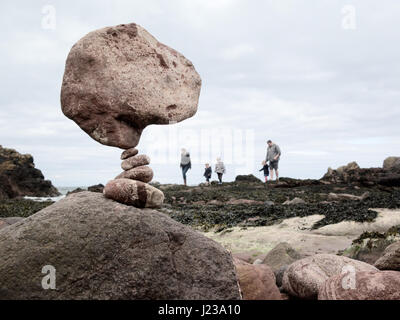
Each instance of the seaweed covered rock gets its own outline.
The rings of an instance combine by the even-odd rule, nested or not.
[[[28,154],[21,154],[16,151],[17,150],[4,148],[0,145],[0,199],[10,199],[23,196],[46,197],[51,197],[60,195],[57,189],[52,185],[51,181],[45,179],[41,171],[35,167],[33,157]]]
[[[251,174],[247,175],[239,175],[235,178],[235,182],[241,182],[254,183],[258,183],[262,182],[262,181],[253,175]]]
[[[100,193],[80,192],[63,199],[51,206],[24,220],[0,230],[0,299],[122,299],[126,300],[159,299],[201,299],[208,300],[221,299],[225,300],[240,299],[240,295],[235,270],[230,253],[220,245],[188,227],[182,225],[159,212],[147,209],[139,209],[107,199]],[[56,290],[42,290],[43,266],[53,266],[56,271]]]
[[[375,265],[378,269],[383,270],[395,270],[400,271],[400,241],[397,241],[386,248],[382,256],[376,261]]]
[[[308,257],[297,261],[290,265],[283,275],[283,290],[292,296],[305,299],[317,299],[320,288],[325,282],[329,278],[335,275],[338,275],[349,268],[353,268],[356,272],[367,271],[378,271],[378,269],[366,263],[348,258],[329,254],[319,254],[314,256]]]
[[[400,272],[392,271],[384,271],[380,272],[356,272],[352,274],[349,272],[333,276],[326,281],[320,288],[318,298],[320,300],[400,300]]]
[[[396,226],[391,228],[385,233],[373,232],[366,232],[352,242],[352,245],[348,248],[338,253],[341,255],[371,264],[374,264],[383,254],[383,253],[388,246],[397,241],[400,241],[400,226]]]

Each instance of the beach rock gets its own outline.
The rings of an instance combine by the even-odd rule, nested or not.
[[[274,273],[276,280],[276,285],[281,289],[282,289],[283,281],[283,277],[286,270],[288,269],[289,265],[285,265],[281,267],[276,271],[274,271]]]
[[[368,272],[379,271],[374,266],[365,263],[345,257],[328,254],[319,254],[314,256],[308,257],[297,261],[290,265],[283,275],[283,290],[292,296],[304,299],[317,299],[320,287],[324,284],[327,279],[335,275],[338,275],[350,268],[354,268],[356,272],[364,271]]]
[[[235,178],[235,182],[243,182],[254,183],[258,183],[262,182],[262,181],[253,175],[251,174],[247,175],[239,175]]]
[[[235,270],[230,253],[220,245],[190,228],[175,221],[164,214],[150,209],[140,209],[124,205],[107,199],[100,193],[82,192],[65,198],[17,224],[12,225],[0,231],[0,299],[45,300],[82,300],[189,300],[193,299],[210,300],[230,300],[241,299]],[[42,273],[43,266],[53,266],[56,271],[55,285],[57,290],[44,290],[42,286],[43,277],[52,273]]]
[[[139,166],[141,167],[136,167],[127,171],[122,172],[122,173],[115,178],[116,179],[129,179],[141,181],[146,183],[150,182],[153,178],[153,171],[150,167],[146,166]]]
[[[103,193],[104,187],[104,185],[103,184],[99,184],[97,185],[89,186],[88,189],[88,191],[93,192]]]
[[[400,300],[400,272],[394,271],[383,271],[381,272],[356,272],[354,275],[348,272],[343,274],[333,276],[326,281],[319,291],[318,299],[321,300]]]
[[[32,156],[28,154],[21,154],[15,150],[4,148],[0,145],[0,199],[11,199],[24,196],[41,197],[53,197],[61,195],[56,188],[52,185],[51,181],[45,179],[41,171],[35,168],[34,160]]]
[[[400,169],[400,157],[389,157],[385,159],[383,165],[383,169],[386,170]]]
[[[17,223],[25,219],[22,217],[8,217],[6,218],[0,218],[0,230],[6,227]]]
[[[354,195],[350,194],[345,194],[329,193],[328,196],[328,200],[331,201],[339,201],[343,200],[358,201],[363,201],[369,198],[370,197],[370,193],[369,192],[365,192],[363,195],[359,196]]]
[[[268,266],[264,265],[252,265],[240,260],[234,259],[234,263],[235,265],[240,288],[244,300],[281,300],[281,295],[279,290],[275,283],[275,277],[272,271]]]
[[[391,169],[377,168],[361,168],[355,163],[350,163],[349,165],[341,167],[336,170],[329,168],[327,173],[323,177],[321,181],[330,183],[335,184],[350,184],[363,186],[370,187],[375,185],[393,187],[400,186],[400,166],[394,165],[390,163],[392,162],[387,162],[386,167]]]
[[[265,201],[264,204],[265,208],[267,208],[267,209],[274,206],[276,204],[272,201]]]
[[[393,270],[400,271],[400,241],[397,241],[386,248],[382,256],[376,261],[375,266],[376,267],[381,270]]]
[[[197,110],[201,84],[201,80],[192,63],[181,54],[158,41],[143,28],[134,23],[99,29],[86,35],[73,46],[67,58],[61,93],[61,103],[63,113],[78,124],[81,128],[94,139],[102,144],[127,149],[135,147],[138,143],[142,132],[145,127],[152,124],[168,124],[178,122],[193,116]]]
[[[146,155],[136,155],[138,156],[134,156],[127,159],[122,162],[121,166],[123,170],[127,171],[137,167],[144,166],[150,164],[150,158]]]
[[[241,252],[237,253],[234,253],[232,254],[233,258],[237,260],[241,260],[248,263],[252,264],[254,260],[254,258],[251,253],[245,252]]]
[[[68,191],[66,194],[67,197],[71,195],[72,194],[78,193],[81,192],[86,191],[86,190],[79,187],[71,191]]]
[[[268,265],[274,271],[272,272],[277,272],[281,267],[289,265],[298,260],[302,258],[302,256],[286,242],[282,242],[275,246],[272,250],[268,252],[262,263]]]
[[[124,160],[137,155],[138,154],[138,150],[135,148],[130,148],[132,149],[125,150],[121,155],[121,160]]]
[[[336,170],[340,173],[344,173],[352,170],[356,170],[360,169],[360,166],[356,163],[358,162],[352,162],[350,163],[345,166],[340,167]]]
[[[108,198],[127,205],[131,205],[140,208],[160,208],[164,200],[164,196],[163,192],[159,190],[148,184],[144,183],[140,181],[136,181],[128,179],[117,179],[111,181],[105,186],[104,191],[104,195]]]
[[[283,205],[293,205],[306,204],[306,203],[303,199],[299,198],[295,197],[297,198],[291,199],[293,200],[288,200],[283,203]]]

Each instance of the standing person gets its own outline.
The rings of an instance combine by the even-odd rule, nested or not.
[[[264,171],[265,183],[269,182],[268,181],[269,171],[269,165],[268,165],[266,160],[263,160],[262,163],[263,167],[258,171]]]
[[[189,169],[191,169],[191,163],[190,154],[186,149],[182,148],[181,151],[181,161],[180,166],[182,170],[184,185],[187,186],[187,177],[186,175]]]
[[[212,175],[212,170],[209,164],[207,163],[205,164],[205,168],[204,177],[206,178],[206,182],[208,186],[210,184],[210,180]]]
[[[217,173],[219,181],[219,184],[222,184],[222,177],[223,175],[226,171],[224,163],[221,160],[221,158],[217,158],[217,162],[215,166],[215,172]]]
[[[279,169],[278,171],[279,166],[279,162],[281,154],[281,151],[278,145],[274,143],[270,140],[267,141],[268,146],[267,152],[266,161],[269,161],[269,164],[271,176],[271,180],[273,180],[274,175],[274,171],[275,169],[276,177],[276,181],[280,182],[279,181]]]

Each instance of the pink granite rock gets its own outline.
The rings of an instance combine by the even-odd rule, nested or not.
[[[373,266],[363,262],[351,259],[346,257],[329,254],[319,254],[298,260],[290,265],[284,273],[283,280],[283,290],[293,296],[305,299],[316,299],[320,288],[329,277],[341,274],[343,271],[351,269],[357,272],[365,271],[368,272],[375,272],[379,270]]]
[[[127,171],[122,172],[122,173],[115,178],[116,179],[128,179],[141,181],[146,183],[150,182],[153,178],[153,171],[150,167],[146,166],[139,166],[141,167],[136,167]]]
[[[127,205],[131,205],[140,208],[159,208],[162,204],[164,200],[164,196],[163,192],[155,188],[148,184],[138,181],[127,179],[117,179],[109,182],[105,187],[103,192],[106,198],[108,198]]]
[[[141,26],[131,23],[100,29],[89,33],[73,46],[67,58],[61,93],[61,103],[63,113],[78,124],[81,128],[94,139],[102,144],[127,149],[135,147],[138,143],[143,129],[147,126],[153,124],[168,124],[172,122],[178,122],[193,116],[197,110],[201,84],[201,80],[192,63],[181,54],[167,46],[159,42]]]
[[[348,273],[333,276],[326,281],[319,291],[318,299],[321,300],[400,300],[400,272],[394,271],[382,271],[380,272],[356,272],[354,275],[354,280],[351,279],[352,275]]]
[[[268,266],[264,265],[252,265],[245,262],[239,259],[233,259],[240,287],[242,294],[244,300],[282,300],[280,292],[277,286],[276,286],[274,273],[272,271]]]
[[[150,164],[150,159],[148,156],[144,155],[137,155],[127,159],[122,162],[121,167],[123,170],[127,171],[137,167],[144,166]]]
[[[125,160],[125,159],[129,158],[138,154],[138,150],[135,148],[130,148],[132,149],[128,149],[124,151],[121,155],[121,160]]]

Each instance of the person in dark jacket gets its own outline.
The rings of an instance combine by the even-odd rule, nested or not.
[[[265,160],[263,161],[262,162],[263,167],[258,171],[262,171],[264,172],[265,182],[266,183],[268,182],[269,172],[269,166]]]
[[[209,164],[207,164],[209,163],[205,164],[205,168],[204,177],[206,178],[206,182],[208,186],[210,184],[210,180],[212,175],[212,170]]]
[[[191,163],[190,154],[186,149],[182,149],[181,152],[181,161],[180,166],[182,170],[183,178],[185,187],[187,184],[187,177],[186,175],[188,170],[191,169]]]

